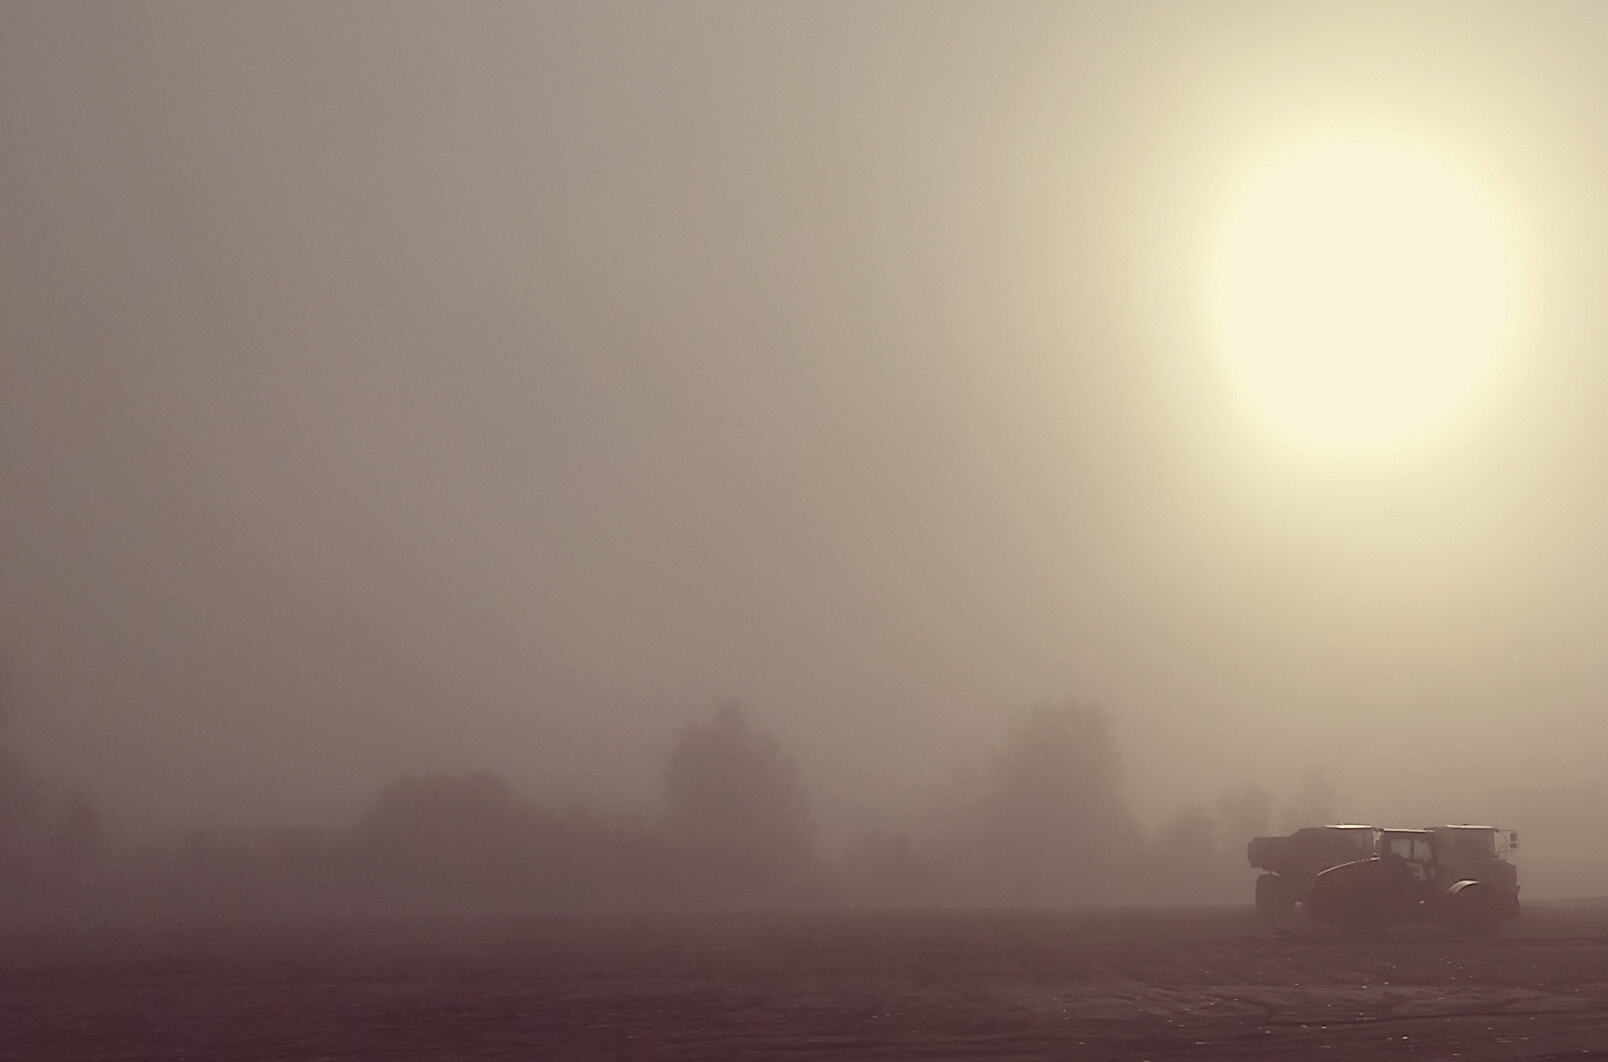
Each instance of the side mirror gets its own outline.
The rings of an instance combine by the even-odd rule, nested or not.
[[[1508,846],[1510,850],[1517,850],[1519,846],[1518,836],[1516,831],[1510,831],[1508,835]]]

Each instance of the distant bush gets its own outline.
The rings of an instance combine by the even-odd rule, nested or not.
[[[388,913],[469,915],[594,906],[635,905],[652,899],[662,880],[660,846],[649,832],[634,824],[610,824],[581,809],[555,816],[516,796],[502,779],[485,773],[462,776],[433,776],[402,779],[382,792],[356,827],[341,839],[338,858],[355,899],[363,906]]]

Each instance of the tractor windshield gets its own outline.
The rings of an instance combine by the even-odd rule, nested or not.
[[[1496,835],[1494,830],[1486,828],[1456,828],[1451,831],[1452,845],[1452,857],[1458,861],[1473,861],[1496,858]]]
[[[1398,833],[1386,834],[1387,852],[1400,857],[1409,863],[1429,864],[1433,859],[1429,835]]]

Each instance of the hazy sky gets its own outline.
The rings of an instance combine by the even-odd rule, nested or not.
[[[493,767],[542,800],[650,807],[669,736],[719,698],[739,698],[794,751],[826,824],[892,820],[1022,707],[1068,695],[1104,704],[1117,718],[1134,804],[1147,819],[1250,780],[1284,792],[1320,764],[1356,815],[1482,816],[1493,785],[1594,780],[1608,736],[1608,319],[1608,9],[1599,4],[401,4],[0,4],[0,626],[18,742],[46,772],[87,788],[126,826],[341,819],[399,771]],[[1513,245],[1518,315],[1499,370],[1468,408],[1430,434],[1381,452],[1324,454],[1285,437],[1247,404],[1213,347],[1206,296],[1215,235],[1235,194],[1272,153],[1331,128],[1380,132],[1439,152],[1491,193]]]

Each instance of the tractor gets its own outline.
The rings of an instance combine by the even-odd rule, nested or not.
[[[1379,936],[1392,923],[1429,922],[1444,925],[1463,935],[1487,935],[1519,914],[1517,872],[1504,856],[1517,846],[1517,835],[1484,826],[1459,825],[1422,829],[1385,829],[1377,831],[1374,854],[1327,868],[1316,875],[1303,905],[1308,915],[1337,926],[1348,935]]]
[[[1330,825],[1300,829],[1289,835],[1256,837],[1248,843],[1249,864],[1267,871],[1258,877],[1255,887],[1256,910],[1265,918],[1283,920],[1293,913],[1296,903],[1305,903],[1318,875],[1332,867],[1370,857],[1374,854],[1375,830],[1371,825]]]

